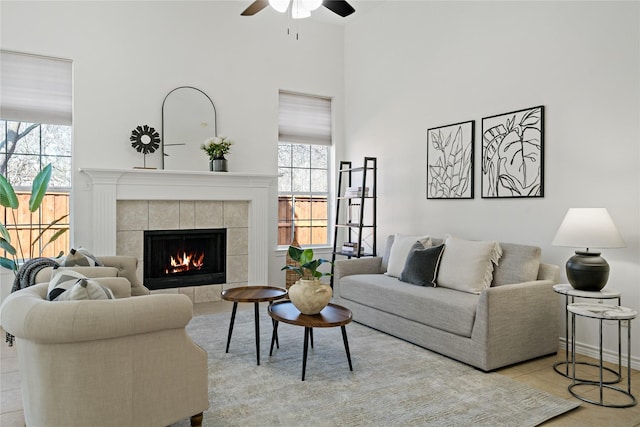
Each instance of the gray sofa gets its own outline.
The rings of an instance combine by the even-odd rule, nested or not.
[[[540,248],[500,242],[502,257],[494,271],[491,286],[477,294],[441,287],[425,287],[407,283],[385,274],[394,236],[389,236],[384,256],[339,260],[335,264],[333,285],[334,301],[351,309],[354,321],[358,322],[486,371],[557,352],[558,347],[559,297],[551,288],[559,281],[559,266],[540,263]],[[516,282],[523,265],[537,273],[537,278],[523,282]],[[442,240],[434,239],[433,245],[441,244]]]

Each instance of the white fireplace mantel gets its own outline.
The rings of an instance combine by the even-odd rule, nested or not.
[[[88,175],[92,181],[93,223],[99,225],[93,228],[93,249],[96,254],[116,254],[116,201],[121,200],[204,200],[227,201],[249,201],[249,284],[263,284],[268,282],[268,270],[269,200],[270,188],[277,180],[277,175],[247,174],[228,172],[202,172],[138,169],[125,170],[113,169],[81,168],[80,171]]]

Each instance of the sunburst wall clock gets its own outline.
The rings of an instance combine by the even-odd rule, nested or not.
[[[160,141],[160,137],[158,132],[154,128],[147,125],[139,125],[131,133],[130,139],[132,147],[138,152],[143,153],[144,159],[143,168],[147,169],[146,164],[146,154],[153,153],[159,148]]]

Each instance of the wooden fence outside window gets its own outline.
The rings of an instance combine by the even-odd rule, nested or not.
[[[62,253],[66,254],[69,250],[70,232],[64,233],[54,242],[47,246],[41,254],[39,252],[41,248],[35,248],[35,253],[30,253],[31,243],[48,224],[65,215],[69,215],[69,193],[63,192],[48,192],[43,199],[40,210],[32,213],[28,209],[29,204],[30,192],[24,192],[16,191],[19,201],[19,207],[17,211],[4,208],[4,223],[10,234],[12,244],[18,251],[19,256],[21,252],[27,257],[55,257]],[[42,240],[42,246],[60,229],[69,228],[69,216],[48,230]]]

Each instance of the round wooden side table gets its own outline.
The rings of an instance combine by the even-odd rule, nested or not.
[[[303,354],[302,377],[303,382],[305,379],[306,366],[309,340],[311,336],[311,346],[313,347],[312,328],[341,327],[343,341],[347,357],[350,371],[353,371],[347,335],[345,325],[351,322],[352,318],[352,313],[348,308],[332,303],[328,304],[320,313],[312,315],[303,314],[295,307],[291,301],[280,301],[272,303],[268,308],[268,313],[275,321],[271,342],[270,353],[271,357],[274,343],[277,338],[277,333],[278,323],[281,322],[305,327]]]
[[[221,295],[224,300],[233,301],[233,306],[229,328],[225,354],[228,353],[238,304],[239,302],[250,303],[254,303],[255,331],[257,365],[260,365],[260,347],[259,306],[259,302],[271,302],[283,298],[287,295],[287,290],[283,288],[268,286],[244,286],[223,290]]]
[[[616,408],[625,408],[635,406],[637,402],[631,391],[631,320],[637,316],[637,312],[632,309],[624,307],[603,304],[585,303],[574,303],[566,306],[572,317],[572,382],[568,389],[573,396],[585,402],[605,407]],[[627,390],[608,384],[603,381],[603,331],[602,326],[604,320],[610,320],[617,321],[620,328],[622,322],[626,320],[628,333],[627,342]],[[575,315],[599,320],[599,381],[585,380],[579,380],[575,378]],[[606,403],[604,399],[604,389],[606,388],[626,396],[631,400],[627,403],[620,404],[616,403]],[[592,386],[596,384],[599,388],[599,400],[593,400],[577,393],[574,389],[580,386]]]

